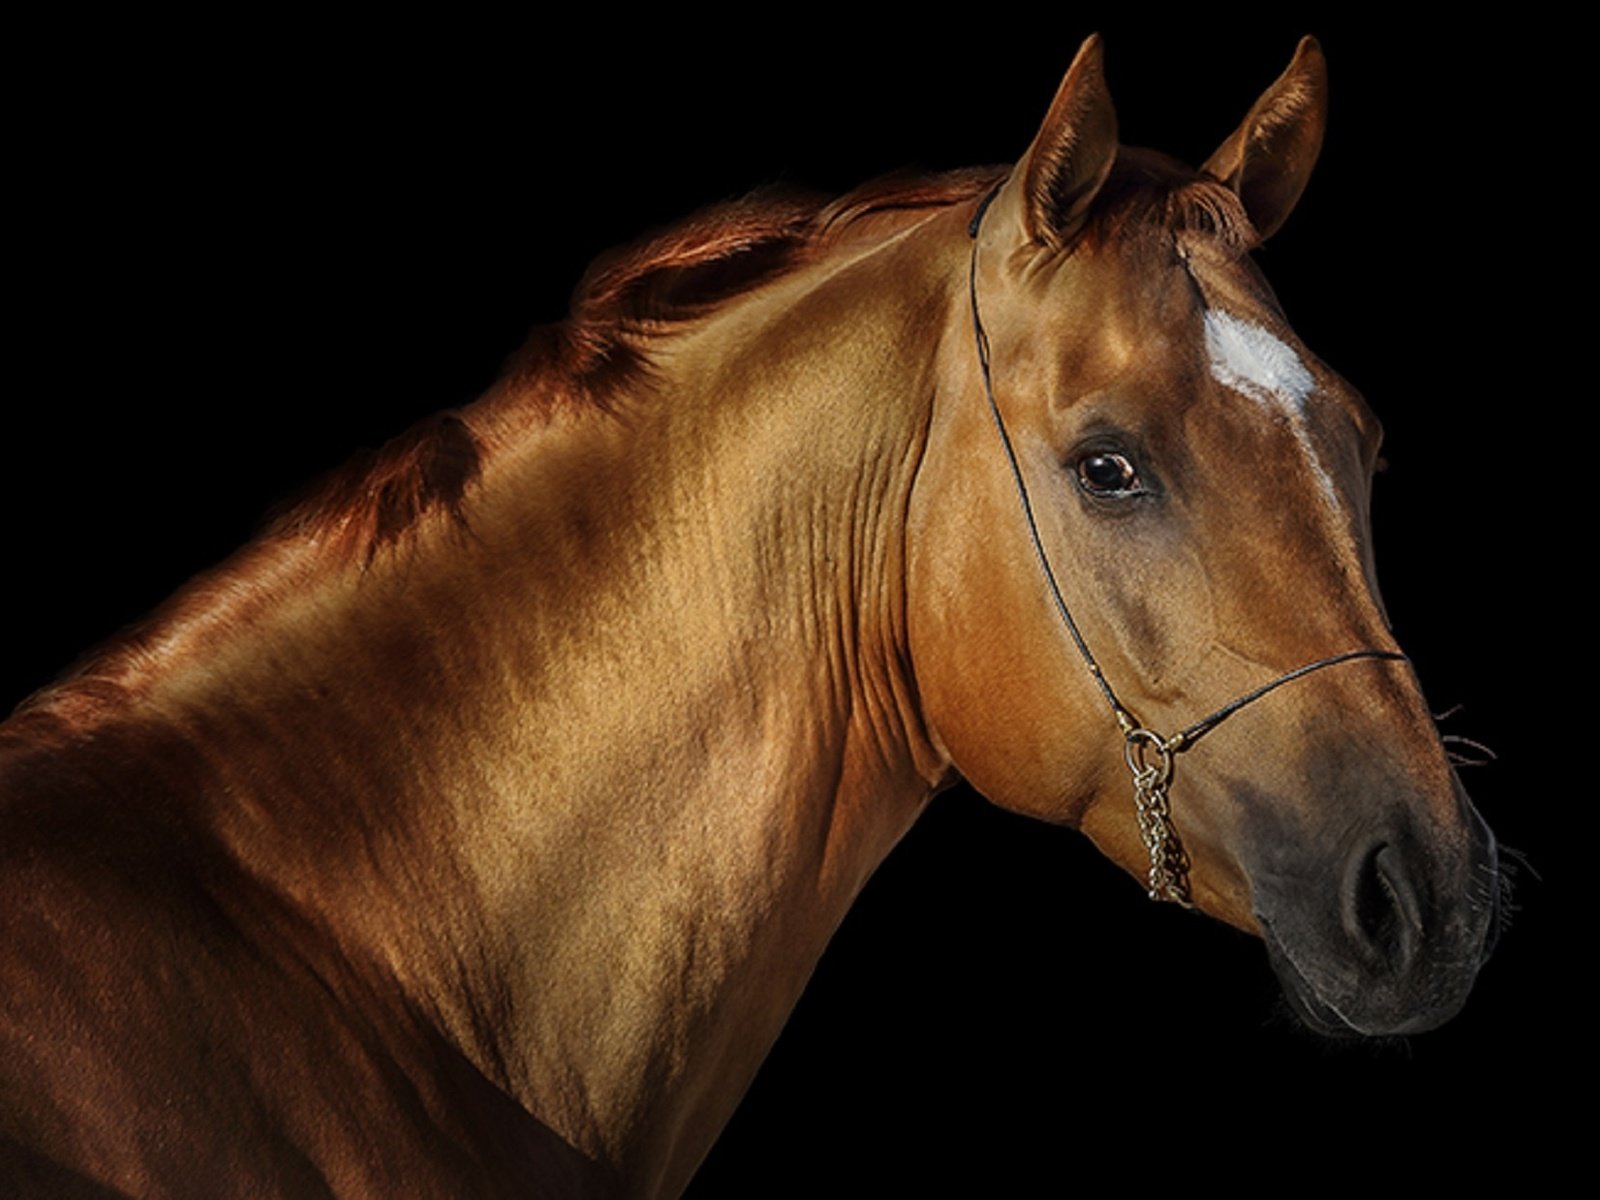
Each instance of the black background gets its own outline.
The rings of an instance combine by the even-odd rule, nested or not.
[[[1296,215],[1259,257],[1302,338],[1368,396],[1389,430],[1376,514],[1380,574],[1393,620],[1438,709],[1465,706],[1444,728],[1488,742],[1501,760],[1466,777],[1486,817],[1544,879],[1520,873],[1518,917],[1463,1015],[1442,1031],[1385,1045],[1328,1045],[1293,1026],[1257,943],[1208,921],[1151,903],[1077,835],[1004,815],[965,791],[941,798],[867,888],[691,1196],[864,1195],[930,1186],[1005,1195],[1057,1190],[1097,1166],[1133,1187],[1374,1172],[1422,1179],[1454,1163],[1541,1180],[1563,1135],[1548,1088],[1588,1047],[1563,975],[1577,923],[1562,916],[1558,845],[1581,848],[1592,827],[1582,734],[1563,733],[1574,621],[1550,569],[1592,534],[1545,552],[1536,539],[1577,516],[1557,492],[1582,472],[1561,420],[1563,341],[1549,331],[1547,276],[1569,257],[1550,83],[1558,32],[1517,23],[1409,33],[1349,17],[1143,19],[1003,18],[978,5],[951,18],[839,23],[841,13],[639,18],[598,11],[504,24],[183,23],[44,29],[16,50],[31,69],[11,148],[14,367],[3,451],[9,645],[0,700],[9,705],[248,537],[271,504],[350,455],[482,390],[530,326],[562,317],[570,288],[596,253],[712,202],[773,181],[839,191],[887,170],[1011,161],[1027,144],[1080,38],[1102,29],[1124,139],[1202,162],[1287,62],[1300,33],[1321,36],[1332,71],[1332,125],[1318,172]]]

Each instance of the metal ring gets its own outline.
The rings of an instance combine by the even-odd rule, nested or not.
[[[1159,771],[1159,784],[1163,785],[1170,781],[1173,771],[1173,756],[1165,740],[1153,730],[1141,727],[1128,731],[1125,736],[1124,749],[1125,760],[1131,772],[1137,777],[1145,774],[1153,768]],[[1147,763],[1147,754],[1151,747],[1160,755],[1159,764]]]

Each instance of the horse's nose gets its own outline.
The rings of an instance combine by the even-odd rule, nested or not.
[[[1383,975],[1403,975],[1412,965],[1425,935],[1417,882],[1401,849],[1390,840],[1380,840],[1356,857],[1342,896],[1342,925],[1371,972]]]
[[[1339,874],[1318,888],[1314,861],[1288,854],[1259,875],[1255,907],[1273,962],[1297,1011],[1314,1027],[1331,1034],[1409,1034],[1436,1027],[1460,1009],[1479,967],[1493,947],[1500,901],[1497,845],[1459,787],[1454,824],[1393,803],[1340,858]]]
[[[1403,821],[1392,822],[1384,832],[1373,835],[1350,860],[1339,898],[1339,920],[1358,971],[1354,1011],[1364,1008],[1391,1032],[1415,1032],[1439,1024],[1459,1007],[1474,974],[1492,950],[1497,931],[1499,902],[1497,846],[1485,823],[1467,805],[1464,844],[1456,854],[1441,853],[1438,840],[1421,838]]]

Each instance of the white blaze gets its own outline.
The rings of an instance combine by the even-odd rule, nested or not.
[[[1337,507],[1337,495],[1330,476],[1319,461],[1310,439],[1306,405],[1315,387],[1315,379],[1292,348],[1264,328],[1215,309],[1207,309],[1204,320],[1206,345],[1211,374],[1218,382],[1285,416],[1304,450],[1328,502]]]

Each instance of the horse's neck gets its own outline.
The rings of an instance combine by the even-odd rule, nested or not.
[[[902,638],[903,515],[918,459],[937,321],[928,321],[927,296],[870,305],[838,268],[785,281],[659,350],[660,393],[622,411],[625,448],[581,488],[595,529],[586,539],[586,561],[563,570],[558,629],[539,631],[530,659],[547,694],[530,697],[526,718],[538,744],[515,759],[520,854],[504,866],[503,927],[519,931],[525,970],[512,1018],[527,1056],[518,1081],[561,1132],[672,1187],[681,1185],[732,1109],[802,988],[824,944],[867,876],[919,812],[936,769],[916,725]],[[532,507],[544,508],[569,491],[540,485]],[[522,520],[509,508],[508,540]]]
[[[293,753],[263,754],[254,778],[281,779],[296,819],[274,826],[251,808],[221,818],[241,857],[283,877],[406,989],[483,1069],[582,1151],[617,1166],[644,1189],[681,1187],[738,1100],[855,893],[921,809],[943,769],[917,722],[903,640],[903,519],[926,428],[935,344],[949,317],[949,279],[903,237],[782,280],[656,348],[653,394],[623,399],[612,414],[558,409],[521,436],[506,415],[532,399],[505,392],[470,414],[496,445],[460,532],[438,526],[299,604],[293,628],[278,628],[249,662],[249,682],[206,693],[186,710],[219,740],[262,739],[263,706],[275,741],[293,738]],[[360,809],[360,819],[309,844],[341,861],[334,877],[289,861],[308,852],[303,822],[329,830],[341,802]],[[867,279],[900,279],[892,293]]]

